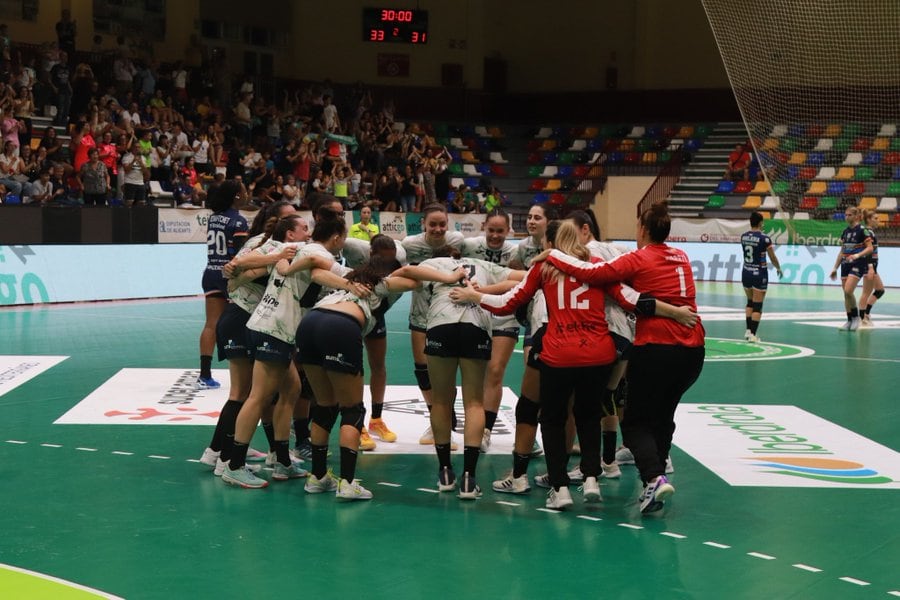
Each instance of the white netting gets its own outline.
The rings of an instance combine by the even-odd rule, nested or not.
[[[867,196],[878,198],[887,193],[899,172],[900,132],[900,0],[702,0],[754,148],[774,194],[780,197],[780,208],[791,211],[809,209],[814,215],[825,219],[836,201],[836,211]]]

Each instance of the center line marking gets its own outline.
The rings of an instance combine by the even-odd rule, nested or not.
[[[200,463],[200,460],[198,459],[186,459],[186,462],[196,463]]]
[[[92,452],[96,452],[97,450],[96,448],[76,447],[75,449],[79,451],[85,451]]]
[[[42,443],[41,445],[42,447],[55,448],[61,448],[62,446],[58,444]]]
[[[748,552],[747,555],[758,558],[766,560],[774,560],[777,558],[776,557],[757,552]]]
[[[16,444],[20,444],[20,445],[29,443],[25,441],[15,440],[6,440],[7,443]]]
[[[638,530],[642,530],[643,526],[634,525],[629,523],[619,523],[618,526],[631,529]]]
[[[167,456],[155,455],[148,455],[148,458],[159,459],[169,459],[172,457]]]
[[[521,504],[512,502],[506,501],[496,501],[496,503],[501,505],[508,506],[516,507],[517,506],[521,506],[519,505]]]
[[[427,488],[417,488],[417,492],[418,491],[429,493],[433,493],[435,494],[439,493],[439,490]]]
[[[822,569],[800,563],[791,565],[796,568],[810,572],[817,573],[822,572]]]
[[[680,534],[672,532],[665,531],[660,533],[660,535],[671,537],[677,539],[686,539],[687,536]]]
[[[867,586],[871,583],[861,580],[850,577],[839,577],[840,580],[860,586]]]
[[[132,452],[118,451],[113,451],[110,453],[118,455],[127,455],[129,456],[134,454]]]
[[[900,591],[889,591],[888,594],[896,597],[900,597]]]
[[[542,508],[538,508],[535,510],[539,511],[554,514],[562,514],[563,511],[555,510],[556,509]]]
[[[732,547],[731,546],[711,541],[707,541],[703,544],[709,546],[716,548],[725,549],[729,549]]]
[[[401,484],[392,483],[388,482],[378,482],[378,486],[379,485],[390,487],[402,487]]]
[[[577,519],[578,518],[591,521],[602,521],[602,519],[601,518],[585,515],[578,515]]]

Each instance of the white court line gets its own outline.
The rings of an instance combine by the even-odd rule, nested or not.
[[[402,487],[401,484],[392,483],[388,482],[378,482],[378,486],[379,485],[390,487],[396,487],[394,488]]]
[[[496,504],[514,507],[519,506],[522,504],[506,501],[496,501]]]
[[[577,518],[596,522],[597,521],[602,521],[602,519],[597,517],[594,517],[586,515],[578,515]]]
[[[677,539],[686,539],[687,537],[688,536],[672,532],[664,531],[666,532],[661,532],[660,535],[671,537]]]
[[[61,448],[62,446],[63,445],[47,443],[42,443],[41,445],[42,447],[55,448]]]
[[[154,455],[148,455],[148,458],[159,459],[161,459],[166,460],[172,458],[168,456]]]
[[[729,549],[732,547],[731,546],[712,541],[708,541],[704,542],[704,546],[705,545],[716,548],[723,549]]]
[[[92,452],[96,452],[97,450],[96,448],[76,447],[75,450],[82,451]]]
[[[645,528],[642,526],[635,525],[628,523],[619,523],[618,526],[635,530],[641,530]]]
[[[134,454],[133,452],[119,451],[113,451],[110,453],[118,455],[125,455],[130,456]]]
[[[870,582],[865,581],[857,579],[850,577],[840,577],[839,580],[856,585],[861,586],[866,586],[871,585]]]
[[[186,459],[186,462],[196,463],[200,463],[200,460],[198,459]]]
[[[7,443],[23,445],[23,444],[27,444],[29,442],[18,440],[6,440]]]
[[[900,359],[888,359],[870,358],[862,357],[840,356],[836,356],[816,354],[812,356],[815,357],[825,359],[835,359],[845,361],[851,360],[871,362],[894,363],[900,363]]]
[[[888,594],[896,597],[900,597],[900,591],[889,591]]]
[[[417,488],[417,491],[428,493],[438,494],[439,490],[427,488]]]
[[[539,511],[554,514],[563,514],[563,511],[553,509],[545,508],[538,508],[535,510]]]
[[[748,552],[747,555],[765,560],[774,560],[777,558],[776,557],[769,555],[757,552]]]
[[[799,569],[814,573],[822,572],[822,569],[821,569],[800,563],[792,565],[792,566]]]

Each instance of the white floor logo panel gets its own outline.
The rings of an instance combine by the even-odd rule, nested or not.
[[[677,428],[673,442],[732,486],[804,487],[900,489],[900,453],[794,406],[764,405],[726,405],[680,404],[676,416]]]
[[[220,410],[227,399],[228,370],[213,370],[213,377],[224,385],[218,390],[194,390],[194,384],[198,374],[198,370],[168,369],[122,369],[102,385],[59,418],[55,424],[158,425],[215,425]],[[386,443],[376,440],[378,446],[376,452],[426,454],[434,452],[430,447],[418,444],[419,437],[429,425],[428,412],[417,386],[388,386],[386,392],[383,419],[398,436],[398,442]],[[515,425],[514,408],[517,397],[509,388],[504,388],[501,409],[493,431],[491,453],[508,454],[512,452]],[[464,417],[460,390],[457,395],[456,409],[460,422],[452,438],[461,446]],[[370,394],[367,385],[363,393],[367,410],[371,410]]]
[[[23,384],[59,363],[68,358],[68,356],[33,356],[1,355],[0,360],[0,397]]]

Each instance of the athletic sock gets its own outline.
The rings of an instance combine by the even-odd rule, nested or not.
[[[303,418],[297,418],[293,419],[293,424],[295,436],[295,446],[299,447],[303,442],[307,441],[310,435],[309,424],[309,419],[305,417]]]
[[[269,445],[269,452],[275,451],[276,439],[275,441],[274,423],[267,423],[263,422],[262,425],[264,431]]]
[[[847,311],[847,319],[848,321],[851,320],[852,316],[852,311]]]
[[[480,452],[480,446],[464,446],[464,472],[465,472],[474,477]]]
[[[513,477],[516,478],[526,474],[530,460],[530,454],[520,454],[513,452]]]
[[[497,412],[485,410],[485,426],[487,429],[492,431],[494,426],[497,419],[498,414]]]
[[[246,455],[250,444],[239,442],[235,440],[232,447],[230,460],[228,465],[231,470],[237,470],[245,466],[246,462]]]
[[[751,321],[750,330],[753,335],[756,335],[760,322],[761,321]]]
[[[867,317],[870,316],[873,306],[872,304],[868,304],[865,310],[865,314]]]
[[[242,406],[242,403],[234,400],[228,400],[223,406],[218,419],[212,440],[209,447],[215,451],[221,451],[226,437],[230,431],[233,439],[234,428],[237,416]]]
[[[327,472],[327,459],[328,447],[327,445],[321,446],[315,444],[311,444],[312,462],[312,466],[311,473],[318,479],[324,477]]]
[[[211,355],[200,355],[200,377],[209,379],[212,377],[211,373],[212,357]]]
[[[850,315],[851,319],[854,318],[858,318],[859,316],[859,312],[858,308],[853,308],[852,310],[851,308]]]
[[[358,452],[352,448],[340,447],[340,477],[345,480],[352,483],[354,478]]]
[[[616,431],[602,431],[602,459],[605,464],[612,464],[615,460],[617,433]]]
[[[752,319],[750,316],[747,316],[745,320],[746,322],[746,327],[747,329],[751,329],[751,325]]]
[[[379,419],[381,418],[384,405],[383,403],[378,403],[372,402],[372,406],[370,419]]]
[[[439,467],[442,469],[446,467],[452,469],[451,458],[450,460],[451,447],[451,443],[445,444],[435,444],[435,448],[439,463]]]
[[[289,467],[291,466],[291,460],[289,450],[290,447],[289,440],[276,440],[275,445],[276,460],[284,466]]]

